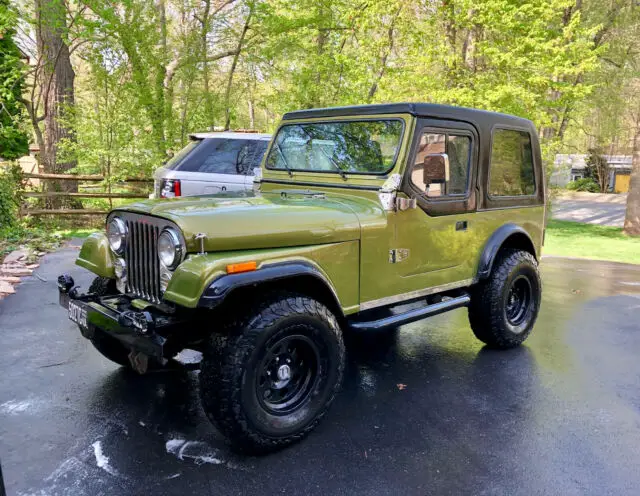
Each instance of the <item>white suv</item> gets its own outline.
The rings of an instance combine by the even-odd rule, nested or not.
[[[251,190],[253,186],[253,170],[260,165],[272,135],[241,132],[211,132],[190,135],[191,142],[154,173],[154,197],[159,198],[168,198],[219,193],[218,192]]]

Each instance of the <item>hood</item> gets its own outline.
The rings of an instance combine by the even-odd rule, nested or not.
[[[380,216],[383,212],[372,200],[361,198],[355,200],[308,191],[297,192],[289,190],[264,193],[251,193],[229,194],[144,201],[127,205],[123,210],[164,218],[172,221],[180,227],[185,237],[188,252],[200,251],[200,242],[193,239],[198,232],[206,234],[205,251],[223,251],[300,246],[340,242],[361,239],[361,222],[357,212],[371,216],[376,210]]]

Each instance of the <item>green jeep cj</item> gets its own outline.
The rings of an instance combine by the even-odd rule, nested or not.
[[[508,348],[521,344],[531,332],[540,306],[541,284],[537,264],[543,239],[545,191],[538,139],[534,125],[528,120],[490,112],[430,104],[387,104],[297,111],[285,115],[256,174],[255,192],[144,201],[111,211],[106,220],[106,233],[92,234],[83,245],[76,263],[98,275],[86,294],[79,291],[67,274],[59,277],[60,301],[85,337],[108,359],[142,373],[163,366],[183,349],[201,350],[200,396],[206,414],[237,448],[260,453],[285,446],[307,435],[323,417],[339,389],[345,366],[345,333],[385,333],[397,326],[466,306],[474,336],[491,347]]]

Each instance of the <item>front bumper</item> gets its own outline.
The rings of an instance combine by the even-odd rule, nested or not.
[[[69,318],[78,325],[82,335],[88,339],[92,339],[96,332],[102,332],[118,340],[130,350],[161,359],[165,357],[167,337],[178,323],[172,317],[153,310],[147,311],[140,311],[132,307],[130,298],[122,295],[102,296],[91,294],[82,294],[73,285],[73,280],[68,276],[62,276],[58,279],[59,297],[59,304],[69,311]]]

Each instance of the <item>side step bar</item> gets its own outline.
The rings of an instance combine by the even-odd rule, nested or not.
[[[470,302],[470,297],[467,293],[463,295],[449,299],[420,308],[411,310],[407,312],[383,318],[378,320],[365,322],[352,322],[349,324],[352,329],[359,331],[377,331],[406,324],[443,313],[458,308],[468,306]]]

